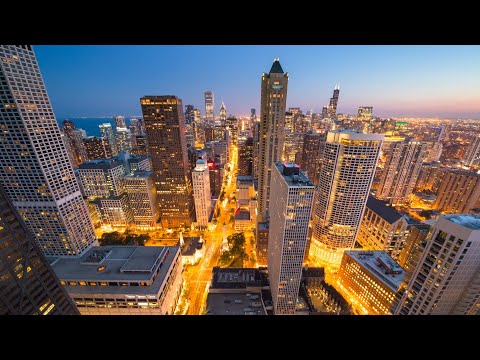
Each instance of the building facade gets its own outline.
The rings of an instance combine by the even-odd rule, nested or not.
[[[111,147],[109,141],[103,138],[92,136],[87,137],[82,139],[82,140],[88,160],[107,159],[113,157],[113,152]]]
[[[253,147],[254,145],[252,137],[248,137],[244,143],[239,145],[238,164],[238,175],[243,176],[253,176],[253,164],[254,160],[253,155]]]
[[[90,198],[107,197],[113,195],[117,196],[122,194],[124,192],[123,181],[123,177],[126,173],[124,165],[115,159],[102,159],[89,161],[79,166],[77,173],[82,186],[83,195]]]
[[[141,99],[141,104],[146,130],[148,154],[151,158],[155,182],[157,188],[158,202],[160,206],[161,223],[164,228],[190,227],[194,216],[194,203],[188,162],[182,101],[178,97],[167,95],[165,96],[146,96]]]
[[[160,214],[157,193],[152,170],[144,172],[136,172],[123,177],[125,190],[126,190],[131,207],[134,222],[137,226],[144,227],[153,227],[157,226]]]
[[[207,123],[213,124],[214,122],[214,96],[213,92],[209,91],[204,92],[205,106],[205,115]]]
[[[4,189],[6,195],[21,215],[45,255],[60,256],[76,256],[82,253],[97,241],[89,215],[67,153],[33,50],[30,45],[1,45],[0,50],[0,127],[4,131],[0,143],[0,184]]]
[[[202,226],[204,227],[208,225],[208,221],[212,208],[211,195],[210,182],[209,169],[206,160],[197,160],[195,169],[192,171],[193,189],[195,205],[196,216],[196,220],[197,226]]]
[[[360,121],[369,121],[373,119],[373,107],[369,106],[362,106],[358,108],[357,120]]]
[[[470,167],[470,166],[477,165],[480,159],[480,135],[474,137],[473,141],[469,146],[462,161],[463,164]]]
[[[126,128],[126,121],[124,116],[118,115],[120,116],[114,116],[113,118],[115,125],[115,129],[118,130],[118,128]]]
[[[310,180],[316,185],[317,185],[319,181],[320,171],[323,159],[323,155],[325,147],[326,138],[326,134],[322,133],[317,133],[310,131],[304,135],[303,143],[302,156],[302,168],[307,174]]]
[[[320,173],[319,182],[316,192],[316,201],[313,214],[313,230],[309,256],[321,262],[338,268],[344,250],[353,247],[359,229],[375,170],[383,138],[383,134],[365,134],[350,130],[336,130],[328,132],[325,147],[323,164]]]
[[[337,118],[336,117],[338,103],[339,95],[340,90],[338,85],[336,85],[334,89],[333,95],[329,102],[328,109],[328,116],[333,119]]]
[[[105,123],[100,125],[99,126],[101,137],[103,139],[108,143],[111,150],[111,155],[108,157],[112,157],[118,155],[118,151],[116,143],[115,134],[112,125],[109,123]]]
[[[71,120],[64,120],[62,124],[63,132],[67,143],[70,150],[68,154],[70,158],[71,163],[74,168],[86,161],[87,161],[87,156],[84,145],[82,140],[83,138],[81,132],[77,130],[73,121]]]
[[[126,150],[130,151],[133,147],[132,142],[132,135],[130,129],[126,128],[118,127],[116,129],[116,135],[115,135],[117,151],[120,152]]]
[[[272,186],[275,190],[275,196],[272,197],[271,208],[270,228],[268,242],[268,270],[275,314],[291,315],[295,314],[297,300],[302,274],[302,266],[306,247],[308,230],[312,207],[315,187],[306,176],[302,173],[297,165],[278,162],[273,165],[272,178]]]
[[[430,234],[430,238],[426,243],[420,260],[401,298],[395,313],[405,315],[433,315],[437,314],[448,315],[474,315],[480,313],[480,270],[478,264],[478,260],[480,256],[480,216],[451,214],[439,217]]]

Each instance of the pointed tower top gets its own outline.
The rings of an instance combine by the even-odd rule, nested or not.
[[[278,56],[277,58],[275,58],[271,68],[270,73],[284,73],[284,72],[280,64]]]
[[[335,90],[340,90],[339,85],[339,84],[338,82],[335,86]]]
[[[220,108],[226,109],[226,107],[224,103],[223,98],[221,104]]]

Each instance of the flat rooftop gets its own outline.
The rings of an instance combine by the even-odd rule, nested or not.
[[[394,207],[388,206],[382,201],[370,195],[367,200],[366,206],[371,210],[377,214],[386,221],[391,224],[399,220],[402,216]]]
[[[159,274],[150,286],[64,286],[70,292],[88,294],[97,294],[108,293],[112,294],[133,293],[150,293],[158,291],[179,250],[179,246],[154,246],[150,247],[136,246],[105,246],[101,247],[93,247],[80,258],[59,258],[51,264],[58,277],[63,281],[110,282],[117,282],[134,283],[151,281],[158,268]]]
[[[269,223],[265,222],[260,222],[257,224],[258,230],[263,231],[268,231],[269,229]]]
[[[146,156],[133,156],[135,157],[130,157],[128,160],[129,163],[138,163],[146,160],[150,157]]]
[[[101,159],[91,160],[82,164],[78,166],[78,169],[111,169],[119,166],[123,166],[123,164],[119,161],[113,158],[109,159]]]
[[[456,224],[458,224],[470,229],[475,230],[480,230],[480,215],[466,214],[450,214],[448,215],[443,215],[443,219],[444,218]]]
[[[150,177],[153,173],[153,171],[143,171],[141,172],[135,172],[135,173],[124,176],[124,178],[130,179],[135,178],[145,178]]]
[[[313,184],[304,174],[299,168],[298,165],[292,163],[276,162],[274,164],[282,175],[286,183],[291,187],[298,186],[305,187],[309,186],[315,188]],[[288,175],[283,174],[285,170]],[[293,171],[293,174],[288,174]]]
[[[250,215],[250,211],[249,210],[241,209],[235,215],[234,219],[236,220],[234,221],[249,220],[251,219]]]
[[[220,289],[245,288],[248,286],[255,286],[260,287],[264,281],[258,269],[240,268],[226,268],[214,267],[213,269],[211,285],[210,287],[214,289]]]
[[[391,258],[385,251],[375,251],[353,250],[346,250],[345,253],[355,260],[386,285],[394,292],[396,292],[400,285],[402,280],[405,275],[405,272],[396,261]]]
[[[237,176],[237,182],[244,183],[252,183],[253,181],[253,176],[245,176],[239,175],[241,176]]]
[[[207,315],[266,315],[262,302],[261,296],[260,294],[240,293],[209,293],[207,299]]]

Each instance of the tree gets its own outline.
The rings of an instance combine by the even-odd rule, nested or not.
[[[112,245],[124,245],[125,243],[125,237],[120,232],[116,231],[115,232],[107,233],[102,234],[101,239],[100,237],[99,242],[101,246]]]
[[[433,211],[431,210],[423,210],[418,214],[421,216],[427,219],[430,219],[432,215]]]

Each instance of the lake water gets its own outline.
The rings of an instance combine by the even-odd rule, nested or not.
[[[110,123],[114,129],[114,125],[115,126],[113,118],[68,118],[68,120],[74,121],[76,128],[80,128],[86,131],[88,136],[95,136],[100,137],[100,132],[99,125],[106,123]],[[60,118],[62,119],[57,118],[57,121],[61,129],[62,127],[62,122],[67,118]],[[127,117],[126,122],[127,126],[130,125],[130,119]]]

